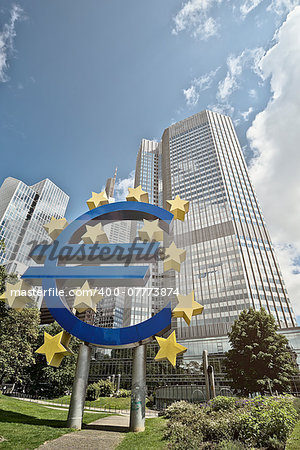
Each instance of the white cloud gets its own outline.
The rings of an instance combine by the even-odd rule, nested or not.
[[[255,89],[251,89],[250,88],[249,93],[250,98],[257,99],[257,91]]]
[[[10,14],[10,19],[8,23],[4,25],[2,30],[0,33],[0,82],[7,82],[8,78],[6,73],[8,68],[8,55],[12,52],[13,48],[13,42],[16,35],[15,26],[16,22],[22,17],[23,10],[17,5],[13,5]]]
[[[240,9],[241,15],[243,19],[254,9],[263,1],[261,0],[247,0],[241,5]]]
[[[188,0],[174,18],[175,25],[172,31],[173,34],[177,34],[182,31],[189,31],[192,36],[205,40],[217,33],[219,26],[215,19],[209,15],[211,9],[222,2],[222,0]]]
[[[186,99],[187,104],[191,106],[195,106],[198,102],[199,98],[199,94],[194,84],[193,84],[188,88],[183,90],[184,95]]]
[[[269,5],[268,10],[274,12],[279,15],[286,14],[284,13],[291,12],[298,4],[299,6],[299,0],[272,0],[271,4]]]
[[[212,10],[214,9],[224,1],[222,0],[186,0],[179,12],[178,12],[174,18],[175,25],[172,31],[172,33],[176,35],[182,31],[187,31],[194,37],[199,37],[204,40],[218,33],[219,27],[218,20],[212,17]],[[280,16],[292,11],[299,4],[299,0],[269,0],[267,11],[274,13]],[[243,21],[244,19],[264,1],[262,0],[244,0],[239,8],[240,16]],[[233,5],[233,10],[237,9],[235,5]]]
[[[285,14],[293,10],[299,4],[299,0],[272,0],[267,8],[267,11],[275,13],[279,15]],[[240,10],[242,19],[245,19],[248,14],[252,11],[259,5],[261,4],[263,0],[247,0],[241,5]]]
[[[249,116],[253,113],[254,109],[254,108],[250,106],[248,110],[244,112],[241,112],[240,114],[244,120],[244,121],[248,121],[249,120]]]
[[[123,201],[125,200],[127,195],[128,195],[128,188],[130,187],[134,187],[135,171],[133,170],[129,175],[127,178],[121,179],[117,179],[115,186],[115,190],[114,195],[115,197],[115,201]]]
[[[265,51],[260,47],[258,48],[250,49],[246,49],[240,54],[236,56],[231,54],[227,59],[227,73],[225,78],[219,82],[217,94],[217,98],[219,102],[227,102],[232,93],[240,87],[240,82],[244,69],[249,67],[256,73],[260,75],[259,68],[259,62],[261,58]]]
[[[206,90],[210,88],[215,77],[220,67],[217,68],[217,69],[209,72],[205,74],[198,78],[196,78],[191,82],[191,86],[188,88],[183,90],[183,92],[185,96],[187,104],[191,106],[195,106],[198,103],[200,95],[200,92]]]
[[[300,274],[294,273],[296,256],[300,254],[300,235],[299,231],[300,215],[300,185],[299,181],[300,165],[300,153],[299,149],[300,135],[300,91],[299,87],[300,71],[300,6],[297,6],[288,16],[276,35],[277,40],[274,46],[264,55],[259,64],[262,75],[264,79],[270,78],[272,97],[264,110],[257,115],[247,134],[256,155],[251,167],[251,175],[264,211],[271,233],[274,242],[278,248],[278,255],[291,297],[294,302],[297,313],[300,314]]]
[[[218,113],[226,115],[233,116],[234,111],[234,107],[228,103],[215,103],[217,104],[212,104],[208,105],[207,109]]]

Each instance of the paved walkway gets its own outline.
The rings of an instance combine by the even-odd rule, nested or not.
[[[87,425],[80,431],[73,432],[62,436],[57,439],[45,443],[38,448],[41,450],[80,450],[84,449],[91,450],[114,450],[124,437],[124,433],[128,431],[129,423],[129,416],[121,416],[113,415],[98,420]]]

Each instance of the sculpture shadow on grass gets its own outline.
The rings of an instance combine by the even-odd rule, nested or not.
[[[0,409],[0,422],[7,423],[19,423],[31,425],[35,425],[46,426],[56,428],[67,428],[66,420],[61,420],[43,419],[11,411]]]

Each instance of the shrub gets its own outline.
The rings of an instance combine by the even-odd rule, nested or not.
[[[171,419],[175,421],[179,421],[183,423],[186,423],[194,417],[196,413],[202,413],[202,409],[201,406],[184,401],[179,401],[175,402],[167,408],[165,413],[165,417]]]
[[[104,397],[109,396],[114,393],[114,384],[107,380],[100,380],[96,383],[99,385],[99,397]]]
[[[244,450],[245,448],[245,447],[242,443],[238,441],[234,441],[230,440],[231,441],[223,440],[214,448],[217,450]]]
[[[226,411],[227,412],[221,411],[211,413],[207,412],[203,421],[200,426],[201,434],[202,432],[205,441],[215,442],[217,443],[223,440],[234,440],[238,434],[239,424],[239,416],[236,412]]]
[[[194,448],[216,450],[234,450],[250,446],[272,450],[284,450],[285,444],[295,425],[298,416],[293,404],[294,399],[290,396],[283,396],[279,397],[258,397],[254,399],[249,399],[236,401],[232,399],[217,398],[210,402],[207,407],[193,404],[182,401],[173,403],[166,411],[166,417],[171,421],[166,432],[166,438],[170,441],[172,449],[190,449]]]
[[[96,400],[100,397],[105,397],[110,395],[114,392],[114,388],[113,384],[109,381],[107,380],[98,380],[100,381],[90,384],[87,388],[86,398],[88,401],[92,401]]]
[[[201,448],[201,445],[203,441],[203,437],[199,431],[195,433],[193,429],[185,425],[180,422],[171,422],[170,426],[166,430],[164,437],[169,440],[169,447],[173,450],[186,450],[197,449]]]
[[[291,433],[296,423],[298,416],[297,412],[293,405],[293,398],[289,396],[281,397],[256,397],[251,403],[249,412],[243,413],[241,416],[239,437],[245,442],[253,445],[265,447],[269,449],[284,449],[287,439]]]
[[[154,395],[148,395],[148,397],[146,399],[146,407],[149,408],[153,408],[155,403]]]
[[[214,411],[225,410],[231,410],[237,407],[236,400],[236,399],[232,397],[218,396],[208,402],[208,406]]]
[[[185,428],[191,430],[192,434],[196,436],[198,441],[201,437],[202,442],[210,441],[211,442],[218,442],[225,439],[233,439],[237,432],[237,427],[236,423],[238,415],[228,411],[226,415],[221,411],[215,412],[208,408],[197,404],[193,404],[183,401],[173,403],[170,407],[167,408],[165,416],[170,419],[171,424],[176,422],[182,424]],[[181,428],[177,424],[174,428],[170,427],[167,432],[169,439],[173,432],[176,434],[175,441],[177,442],[179,438]],[[193,448],[191,442],[189,442],[190,448]],[[188,437],[186,437],[187,441],[188,443]]]
[[[92,383],[87,387],[86,398],[89,401],[93,401],[98,399],[100,390],[98,384],[98,383]]]
[[[130,397],[131,395],[131,390],[121,389],[117,392],[116,396],[120,398]]]

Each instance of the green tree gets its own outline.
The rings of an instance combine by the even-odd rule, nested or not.
[[[22,383],[24,378],[26,369],[34,362],[33,353],[33,349],[38,335],[39,315],[39,311],[34,308],[26,308],[20,312],[12,309],[8,309],[4,301],[0,301],[0,340],[1,344],[0,349],[0,384],[5,382],[16,383]],[[4,266],[0,266],[0,295],[5,291],[5,282],[9,275],[7,274]],[[0,243],[1,247],[4,245]]]
[[[298,369],[288,344],[287,338],[277,333],[278,327],[273,316],[269,315],[264,309],[257,311],[251,309],[242,311],[238,319],[234,322],[231,332],[228,334],[232,349],[227,352],[225,362],[227,375],[231,380],[232,387],[243,395],[248,395],[249,393],[269,391],[270,387],[273,391],[284,392],[289,391],[291,377],[298,374]]]
[[[22,383],[24,379],[25,373],[27,368],[34,363],[33,352],[33,348],[38,335],[39,313],[38,309],[27,308],[22,311],[7,310],[1,315],[0,330],[0,339],[1,343],[0,350],[0,384],[4,382],[17,383]]]
[[[74,379],[76,367],[77,355],[81,341],[73,336],[70,343],[70,348],[74,354],[64,357],[60,366],[57,368],[47,365],[45,355],[34,353],[34,363],[29,368],[27,372],[27,391],[32,394],[37,395],[44,395],[50,397],[54,397],[62,395],[71,390]],[[43,344],[44,340],[44,331],[53,336],[64,330],[56,322],[55,323],[40,328],[37,341],[36,340],[35,350]]]
[[[1,265],[0,266],[0,296],[5,290],[5,283],[7,276],[5,268],[5,266]],[[1,250],[1,241],[0,243],[0,252]]]

